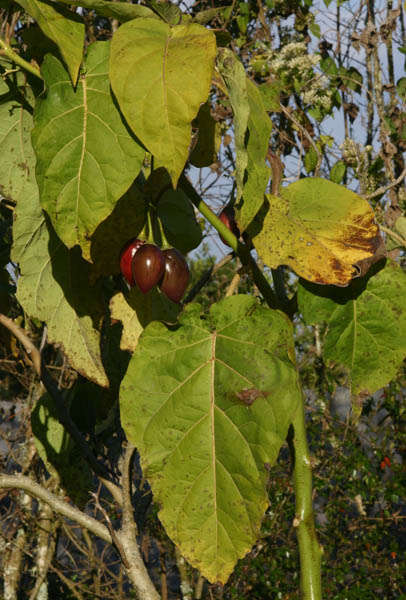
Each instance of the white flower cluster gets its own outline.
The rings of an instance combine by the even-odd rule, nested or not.
[[[304,104],[318,107],[327,111],[331,108],[334,90],[329,90],[329,81],[327,77],[315,71],[321,59],[320,55],[308,53],[306,42],[292,42],[276,50],[269,49],[263,44],[260,45],[259,52],[255,57],[255,61],[259,61],[263,66],[262,70],[272,74],[276,76],[280,79],[285,79],[289,82],[297,81],[300,86],[300,91],[298,92],[301,96]]]
[[[371,153],[373,149],[371,145],[365,146],[347,137],[339,147],[342,153],[342,157],[345,162],[354,169],[354,171],[360,183],[360,190],[362,194],[373,193],[377,188],[379,183],[373,174],[369,173],[368,167],[369,168],[371,161]]]

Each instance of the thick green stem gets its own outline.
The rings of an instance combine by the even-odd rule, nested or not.
[[[213,226],[227,243],[238,255],[243,266],[248,267],[251,271],[255,283],[270,308],[281,308],[276,297],[267,280],[251,255],[248,247],[239,241],[236,237],[201,198],[187,178],[182,175],[180,181],[181,186],[192,203]]]
[[[2,54],[21,67],[32,74],[41,79],[43,78],[38,68],[35,67],[28,62],[22,58],[15,52],[11,48],[5,41],[0,38],[0,47],[1,51],[0,54]]]
[[[303,404],[297,411],[292,424],[294,431],[293,439],[294,455],[294,483],[296,502],[294,525],[297,529],[300,559],[301,579],[301,594],[302,600],[321,600],[321,560],[322,550],[317,540],[315,528],[312,501],[312,476],[310,459],[306,436],[304,409]]]

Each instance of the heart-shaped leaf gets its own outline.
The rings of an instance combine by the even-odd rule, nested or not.
[[[377,226],[374,221],[374,213],[366,200],[344,187],[320,178],[307,178],[298,181],[281,190],[281,196],[268,196],[269,207],[263,219],[262,229],[253,240],[259,255],[266,265],[274,269],[280,265],[288,265],[299,275],[310,281],[321,284],[347,285],[353,277],[364,272],[366,261],[382,256],[382,240]]]
[[[356,280],[347,288],[322,287],[304,282],[299,286],[298,295],[299,308],[308,324],[326,322],[328,326],[323,347],[323,357],[341,365],[348,369],[353,394],[365,391],[372,394],[394,378],[406,355],[406,275],[396,263],[389,263],[375,275]]]
[[[201,104],[206,101],[209,92],[216,48],[215,37],[212,32],[197,24],[179,25],[173,27],[161,21],[146,19],[136,19],[121,26],[113,36],[110,69],[111,84],[125,118],[136,135],[155,157],[155,167],[163,166],[167,169],[175,186],[187,159],[191,137],[191,123],[198,111]]]
[[[285,316],[260,305],[252,296],[233,296],[212,306],[210,319],[202,319],[199,305],[191,305],[182,317],[180,326],[173,330],[158,322],[151,323],[141,336],[120,390],[121,421],[128,437],[139,449],[145,476],[149,479],[155,499],[161,506],[160,519],[169,534],[187,560],[211,581],[226,581],[238,559],[246,554],[258,537],[260,524],[268,502],[266,488],[267,470],[275,461],[295,411],[301,402],[295,368],[290,359],[294,354],[291,324]]]
[[[90,237],[98,226],[112,211],[117,201],[129,187],[139,172],[145,151],[140,147],[126,127],[111,95],[107,76],[109,53],[109,42],[97,42],[89,47],[84,73],[74,91],[62,65],[55,57],[48,55],[43,63],[42,71],[48,90],[44,98],[37,101],[35,112],[35,127],[32,134],[32,139],[37,158],[36,176],[39,186],[41,204],[48,214],[58,235],[69,249],[76,244],[81,245],[84,257],[90,259]]]

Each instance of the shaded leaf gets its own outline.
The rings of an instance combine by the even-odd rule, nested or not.
[[[248,155],[245,143],[245,138],[250,112],[250,107],[247,89],[247,79],[244,67],[232,51],[226,48],[219,50],[217,61],[218,68],[226,84],[234,116],[233,122],[234,130],[234,137],[236,156],[236,171],[235,176],[237,187],[236,203],[238,203],[243,192],[244,173],[248,163]]]
[[[304,156],[304,165],[307,172],[308,173],[310,173],[314,171],[317,165],[318,159],[317,153],[316,153],[315,149],[311,146]]]
[[[183,14],[179,7],[168,0],[164,2],[162,2],[155,0],[146,0],[147,5],[151,7],[151,9],[165,21],[171,25],[178,25],[180,22]]]
[[[120,292],[114,295],[110,302],[111,317],[122,322],[123,328],[120,344],[121,349],[133,352],[137,345],[139,337],[146,326],[151,322],[156,320],[168,323],[175,323],[181,307],[168,300],[156,287],[146,294],[144,294],[134,286],[126,297]]]
[[[217,160],[217,155],[220,148],[221,138],[218,124],[216,122],[210,114],[210,103],[206,103],[201,106],[195,121],[195,125],[198,130],[198,135],[197,142],[190,156],[190,162],[196,167],[201,168],[210,165]]]
[[[107,386],[108,381],[103,368],[100,353],[100,336],[97,326],[103,311],[100,287],[89,288],[89,264],[81,258],[77,248],[71,252],[65,247],[47,222],[38,202],[38,198],[27,196],[21,199],[16,209],[16,218],[13,229],[13,238],[12,261],[19,263],[20,271],[17,290],[17,298],[26,313],[32,317],[46,322],[48,329],[48,342],[61,345],[73,368],[100,385]]]
[[[197,24],[180,25],[172,27],[163,22],[149,19],[137,19],[122,25],[113,36],[110,66],[110,74],[111,84],[126,120],[137,136],[154,156],[156,168],[162,166],[167,169],[175,186],[187,160],[191,138],[191,123],[198,111],[200,104],[206,101],[209,92],[216,48],[215,38],[212,32]]]
[[[117,201],[129,187],[139,172],[145,151],[139,146],[126,127],[111,95],[107,76],[109,52],[109,42],[97,42],[89,47],[86,62],[86,72],[80,79],[76,90],[73,89],[60,62],[53,56],[47,56],[41,69],[46,82],[47,92],[45,98],[38,100],[35,110],[35,127],[32,134],[33,145],[37,156],[36,173],[40,191],[41,204],[48,214],[58,235],[69,248],[77,244],[81,245],[84,257],[90,259],[90,237],[98,226],[112,211]]]
[[[353,393],[367,392],[371,394],[390,382],[396,375],[406,355],[406,275],[398,265],[389,261],[385,267],[375,274],[353,281],[347,289],[317,286],[303,281],[299,287],[298,294],[299,307],[307,324],[327,323],[328,327],[324,341],[323,354],[324,359],[333,361],[345,367],[348,371]]]
[[[246,86],[249,108],[249,115],[247,127],[248,131],[245,142],[248,159],[243,185],[243,197],[242,202],[236,204],[236,219],[241,232],[246,229],[261,207],[264,201],[264,197],[270,176],[270,169],[265,161],[269,147],[269,140],[272,127],[272,123],[264,107],[259,89],[254,83],[247,79]]]
[[[83,55],[83,50],[85,35],[85,27],[79,15],[59,6],[54,6],[50,3],[39,0],[16,0],[24,9],[28,13],[32,16],[42,30],[44,34],[52,40],[58,47],[62,57],[68,69],[73,84],[76,84]]]
[[[405,99],[406,97],[406,77],[403,77],[399,79],[396,84],[396,88],[399,96],[403,99]]]
[[[134,183],[116,204],[112,213],[103,221],[102,221],[93,234],[91,240],[91,259],[94,265],[91,276],[93,281],[100,275],[105,275],[118,274],[120,271],[119,261],[121,249],[131,239],[137,237],[145,225],[146,219],[146,204],[144,196],[137,185]]]
[[[253,240],[259,255],[266,265],[272,268],[282,265],[288,265],[299,275],[310,281],[321,284],[347,285],[353,277],[363,273],[363,261],[382,256],[382,240],[377,226],[374,222],[374,214],[367,201],[344,187],[320,178],[306,178],[281,189],[281,197],[268,196],[269,206],[263,220],[262,230]]]
[[[92,485],[92,474],[87,463],[82,457],[78,449],[63,425],[59,422],[53,399],[46,392],[38,400],[31,414],[31,425],[34,436],[34,442],[38,453],[50,474],[55,476],[62,487],[75,503],[84,506],[89,499],[89,491]]]
[[[294,413],[301,402],[295,369],[289,358],[293,353],[291,324],[281,313],[262,307],[251,296],[234,296],[212,306],[210,319],[202,320],[199,305],[190,305],[183,314],[179,328],[170,330],[160,323],[151,323],[141,336],[120,390],[121,421],[128,437],[139,448],[144,474],[149,480],[156,500],[161,506],[160,519],[169,534],[187,560],[212,582],[217,581],[225,582],[233,569],[237,560],[246,554],[258,537],[261,520],[268,503],[266,465],[274,464]],[[248,404],[245,400],[247,393],[253,401]]]
[[[177,248],[183,255],[195,248],[201,243],[202,237],[202,232],[200,227],[196,220],[194,209],[185,193],[181,190],[167,190],[162,196],[158,203],[157,214],[162,220],[165,235],[169,244]]]
[[[144,17],[159,18],[158,15],[155,16],[154,12],[147,7],[137,4],[133,4],[125,2],[113,2],[110,0],[58,0],[58,2],[62,2],[69,5],[78,6],[92,10],[95,10],[96,13],[102,16],[114,18],[122,22],[136,18]]]

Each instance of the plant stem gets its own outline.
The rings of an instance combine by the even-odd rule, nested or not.
[[[38,78],[43,79],[39,69],[35,67],[28,62],[22,58],[14,51],[11,48],[4,40],[0,38],[0,46],[1,50],[0,54],[2,54],[15,63]]]
[[[180,179],[180,184],[191,202],[213,226],[224,239],[227,243],[238,255],[241,261],[242,265],[248,267],[251,271],[255,283],[270,308],[274,309],[281,308],[273,291],[265,277],[252,257],[249,249],[246,245],[240,242],[228,228],[215,214],[199,195],[186,177],[183,174]]]
[[[300,559],[301,581],[301,588],[302,600],[321,600],[321,561],[322,549],[317,540],[315,528],[312,501],[312,480],[311,465],[306,435],[304,409],[303,403],[298,409],[292,422],[294,431],[293,439],[294,455],[294,483],[296,502],[294,525],[297,529]]]

